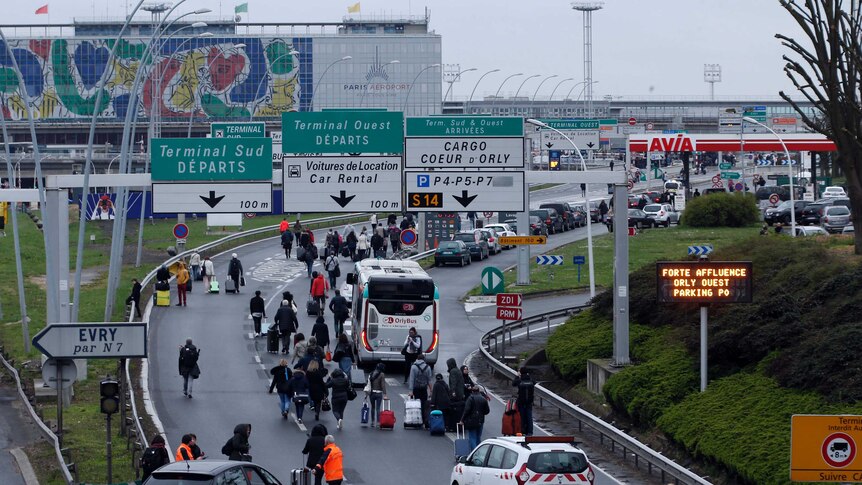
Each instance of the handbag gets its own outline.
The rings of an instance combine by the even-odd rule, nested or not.
[[[325,412],[331,411],[332,408],[330,403],[329,398],[324,398],[321,403],[321,410]]]
[[[357,397],[357,393],[355,389],[351,385],[348,389],[347,393],[349,401],[353,401]]]
[[[372,391],[372,379],[370,375],[368,379],[368,380],[365,386],[364,386],[363,390],[366,394],[370,394]]]
[[[293,396],[293,402],[298,405],[303,405],[308,404],[309,400],[309,395],[306,393],[298,393]]]
[[[201,372],[199,367],[197,363],[196,362],[190,374],[193,379],[198,379],[199,377]]]
[[[240,281],[240,286],[244,286],[246,285],[245,281],[244,276],[241,276]]]
[[[406,342],[405,344],[401,350],[401,355],[405,356],[407,355],[407,351],[408,345]]]

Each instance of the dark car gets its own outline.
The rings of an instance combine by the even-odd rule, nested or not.
[[[755,193],[757,200],[768,200],[772,194],[778,194],[781,201],[789,200],[789,191],[785,188],[778,186],[764,186],[757,189]]]
[[[587,221],[587,212],[585,207],[580,205],[574,205],[573,208],[573,216],[576,227],[582,227],[586,225]]]
[[[724,188],[707,188],[702,191],[702,195],[707,195],[719,193],[727,193],[727,190]]]
[[[655,220],[648,216],[643,210],[637,209],[627,209],[628,213],[628,227],[635,227],[638,229],[657,226]],[[613,232],[613,217],[609,215],[607,219],[607,224],[609,232]]]
[[[464,242],[470,253],[472,258],[482,260],[489,257],[489,244],[485,239],[481,231],[477,231],[473,232],[462,232],[456,233],[453,237],[453,241],[460,241]]]
[[[815,202],[816,203],[811,203],[804,208],[801,213],[801,217],[797,218],[797,223],[804,225],[819,225],[823,208],[828,205]]]
[[[555,209],[549,208],[544,208],[546,209],[531,210],[529,215],[540,217],[545,223],[548,228],[548,231],[552,234],[563,232],[563,219]]]
[[[628,208],[638,208],[638,207],[640,200],[640,195],[630,194],[628,196],[628,202],[627,204]]]
[[[648,198],[648,202],[651,203],[660,203],[661,201],[661,197],[662,193],[657,191],[648,191],[643,194]]]
[[[203,485],[218,484],[244,484],[249,483],[257,485],[281,485],[281,482],[265,469],[255,464],[247,462],[216,460],[209,459],[204,460],[180,461],[168,464],[155,471],[146,481],[146,485],[158,485],[197,484]]]
[[[589,201],[590,209],[590,216],[592,222],[598,222],[601,216],[599,208],[600,202],[598,201]]]
[[[529,216],[530,224],[530,235],[541,235],[548,236],[548,228],[544,221],[538,216],[531,215]]]
[[[764,221],[770,226],[777,222],[784,224],[791,224],[791,217],[790,212],[791,204],[789,200],[788,201],[782,202],[775,208],[767,208],[764,214]],[[812,203],[808,201],[794,200],[795,208],[795,219],[799,222],[803,216],[803,210]]]
[[[445,265],[447,263],[456,263],[463,267],[463,266],[471,264],[471,254],[465,243],[459,240],[445,241],[440,243],[435,252],[434,259],[435,266]]]
[[[574,220],[574,208],[569,204],[564,202],[560,203],[544,203],[540,205],[540,209],[552,208],[556,210],[563,218],[563,230],[566,231],[573,229],[577,226]]]

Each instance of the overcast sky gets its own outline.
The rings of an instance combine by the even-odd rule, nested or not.
[[[782,71],[782,55],[786,51],[774,37],[776,31],[798,36],[799,30],[776,0],[605,0],[603,9],[593,13],[593,79],[598,81],[594,88],[596,99],[606,95],[707,96],[710,89],[703,79],[703,64],[721,64],[723,80],[715,86],[716,95],[777,96],[778,90],[794,90]],[[468,96],[482,73],[496,68],[502,71],[486,76],[475,94],[493,94],[508,75],[520,72],[526,76],[509,80],[501,92],[512,94],[525,77],[535,74],[544,76],[527,81],[521,94],[533,95],[543,77],[557,73],[558,77],[543,84],[539,95],[547,96],[559,80],[571,77],[583,81],[583,14],[572,10],[570,0],[361,0],[361,15],[423,15],[426,6],[430,12],[431,28],[443,38],[443,63],[479,70],[465,74],[453,90],[456,96]],[[68,23],[74,18],[124,16],[126,4],[134,5],[136,0],[3,0],[3,24]],[[249,10],[242,20],[252,22],[340,22],[353,0],[248,0]],[[226,16],[233,14],[234,6],[247,0],[188,0],[176,11],[183,12],[206,6]],[[50,15],[34,15],[36,9],[48,2]],[[555,99],[566,93],[574,83],[569,81],[558,89]]]

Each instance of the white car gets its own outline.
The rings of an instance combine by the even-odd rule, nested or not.
[[[847,197],[845,190],[839,186],[829,186],[825,188],[825,189],[822,195],[823,198],[842,198]]]
[[[501,223],[497,223],[493,224],[488,224],[484,227],[494,229],[498,236],[507,237],[514,236],[518,235],[514,231],[509,224]],[[503,249],[509,249],[514,246],[503,246]]]
[[[493,438],[485,440],[466,457],[460,457],[452,472],[449,483],[453,485],[482,485],[543,483],[564,484],[593,485],[595,476],[586,454],[578,448],[572,436],[521,436]]]
[[[796,226],[796,236],[828,236],[829,234],[826,230],[819,226]]]
[[[488,226],[473,230],[476,231],[485,232],[488,236],[489,254],[494,255],[499,254],[503,249],[500,243],[499,238],[497,232],[492,228],[488,228]]]
[[[656,226],[662,225],[667,228],[672,223],[679,224],[679,213],[669,204],[648,204],[643,209],[644,213],[655,221]]]

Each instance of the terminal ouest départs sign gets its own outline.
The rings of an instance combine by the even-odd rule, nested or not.
[[[666,261],[656,263],[657,299],[658,303],[747,303],[752,301],[752,261]]]
[[[268,138],[156,138],[151,140],[150,147],[152,160],[151,175],[152,181],[245,181],[249,180],[272,181],[272,140]]]
[[[397,112],[364,110],[359,111],[289,112],[282,113],[282,149],[283,153],[314,154],[399,154],[403,152],[403,113]]]

